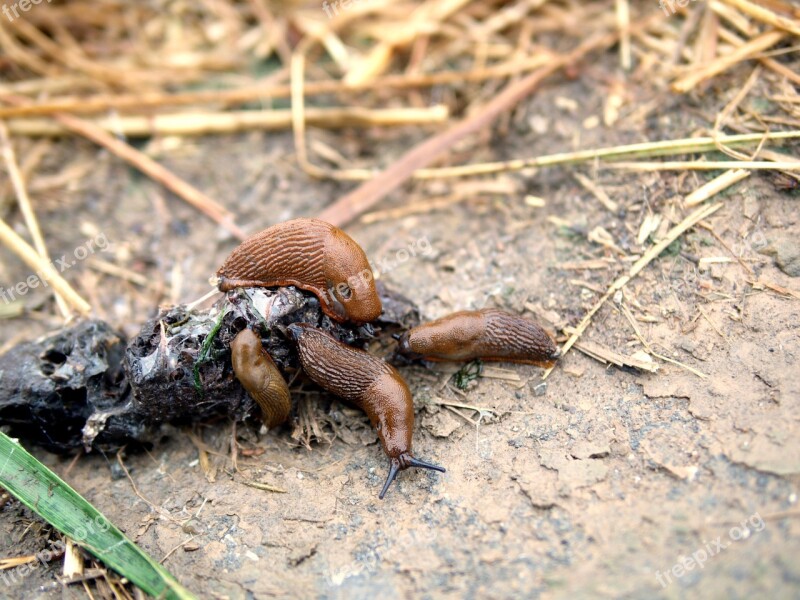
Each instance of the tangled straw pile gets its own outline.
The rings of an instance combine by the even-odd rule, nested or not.
[[[101,145],[163,185],[241,239],[244,235],[230,210],[126,142],[126,137],[220,134],[253,129],[293,128],[297,161],[310,176],[366,182],[327,208],[321,217],[339,225],[354,219],[409,179],[463,178],[533,167],[631,159],[614,167],[632,169],[729,169],[704,194],[730,186],[754,169],[781,170],[796,187],[798,159],[773,149],[768,140],[800,136],[797,44],[800,32],[800,9],[785,0],[712,0],[681,7],[671,1],[630,5],[628,0],[581,2],[557,0],[478,0],[274,2],[268,0],[128,3],[111,0],[14,5],[0,22],[0,133],[13,185],[0,181],[0,199],[15,192],[21,207],[29,206],[23,180],[33,179],[44,152],[28,138],[79,135]],[[620,121],[643,122],[658,110],[667,91],[700,97],[713,86],[726,86],[727,105],[708,121],[713,123],[701,140],[693,130],[680,139],[498,162],[429,169],[434,162],[452,158],[454,144],[468,140],[475,155],[484,139],[473,135],[494,124],[507,125],[515,106],[559,73],[573,78],[611,47],[619,54],[619,68],[625,75],[610,82],[601,120],[610,128]],[[365,164],[316,138],[306,127],[368,127],[389,137],[388,128],[409,125],[400,132],[415,141],[420,128],[434,133],[391,164]],[[43,242],[30,246],[2,224],[2,240],[35,269],[46,256]],[[706,152],[721,149],[731,161],[641,162],[644,158]],[[86,312],[88,305],[60,283],[56,286],[63,312]],[[646,101],[634,97],[624,83],[624,77],[652,90]],[[37,229],[33,210],[24,210],[34,241]],[[9,137],[19,138],[23,156],[19,165]],[[61,184],[81,174],[65,164]],[[756,112],[747,96],[757,97],[768,110]]]

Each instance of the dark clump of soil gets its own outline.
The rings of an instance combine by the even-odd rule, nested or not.
[[[112,451],[132,443],[150,445],[158,438],[161,425],[208,421],[223,414],[238,421],[258,416],[258,409],[232,372],[230,342],[244,327],[256,330],[262,338],[262,344],[287,378],[294,378],[300,368],[295,350],[285,333],[291,323],[312,323],[345,343],[362,348],[376,339],[376,332],[399,331],[418,322],[417,309],[406,298],[381,285],[377,289],[387,308],[376,323],[357,326],[335,322],[322,312],[317,297],[292,287],[273,290],[252,288],[231,291],[209,310],[193,311],[182,305],[165,309],[144,324],[139,334],[128,343],[105,322],[97,320],[83,321],[34,342],[21,344],[0,357],[0,424],[7,426],[10,434],[56,452],[68,452],[81,447]]]
[[[142,435],[145,426],[129,427],[125,420],[113,414],[125,401],[127,386],[122,365],[125,352],[125,343],[121,336],[103,321],[92,320],[82,322],[38,341],[21,344],[0,358],[0,369],[3,373],[0,383],[0,422],[7,426],[10,434],[41,445],[51,451],[64,452],[80,447],[84,428],[89,420],[101,414],[106,415],[103,432],[96,440],[99,445],[111,439],[136,440]]]

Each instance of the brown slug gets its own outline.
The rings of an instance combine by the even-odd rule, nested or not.
[[[379,497],[383,498],[399,471],[413,466],[445,472],[444,468],[415,458],[412,453],[412,438],[414,419],[413,401],[409,388],[398,372],[383,360],[340,342],[327,333],[307,324],[295,324],[288,327],[291,337],[296,341],[300,360],[303,370],[311,379],[326,390],[364,410],[377,431],[384,451],[390,460],[390,470]]]
[[[560,350],[546,331],[538,324],[502,310],[488,308],[476,311],[461,311],[411,329],[399,337],[399,353],[411,358],[422,358],[433,361],[463,361],[477,359],[492,361],[507,361],[549,366],[560,357]]]
[[[249,329],[245,329],[238,333],[231,344],[233,370],[237,378],[245,389],[260,407],[264,424],[270,429],[286,421],[292,408],[289,389],[279,370],[268,353],[263,349],[261,340],[255,332]]]
[[[340,322],[347,321],[362,323],[373,321],[381,314],[382,308],[368,260],[362,248],[339,228],[320,220],[307,218],[299,218],[274,225],[248,238],[232,251],[217,273],[219,290],[224,292],[241,287],[267,287],[292,285],[315,294],[319,299],[322,308],[327,315]]]

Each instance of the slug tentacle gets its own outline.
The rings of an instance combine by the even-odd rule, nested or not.
[[[390,459],[390,469],[387,478],[381,491],[379,494],[379,499],[383,499],[385,495],[389,488],[396,478],[396,477],[400,470],[400,463],[399,459]]]
[[[378,434],[383,450],[390,460],[389,475],[380,496],[381,500],[399,471],[412,467],[431,469],[445,472],[443,468],[415,458],[412,453],[412,438],[414,419],[413,401],[409,388],[396,369],[381,359],[337,341],[330,335],[307,324],[294,324],[288,327],[289,333],[297,344],[299,358],[304,371],[312,380],[325,389],[365,411]]]
[[[274,225],[248,238],[234,249],[217,272],[219,289],[224,292],[240,287],[267,287],[292,285],[315,294],[319,298],[322,309],[332,318],[340,322],[349,321],[364,323],[375,320],[382,312],[381,302],[376,290],[371,268],[364,252],[358,244],[340,229],[317,219],[300,218]]]
[[[550,335],[538,324],[508,312],[496,309],[484,309],[477,311],[461,311],[409,330],[399,337],[399,353],[411,358],[422,358],[433,361],[465,361],[479,358],[488,361],[506,361],[545,365],[550,365],[560,357],[560,351]]]
[[[400,470],[411,467],[423,468],[440,472],[446,472],[446,468],[432,464],[414,457],[409,454],[402,454],[399,458],[390,460],[390,470],[378,499],[383,499],[387,491]]]
[[[260,407],[263,421],[268,428],[272,428],[286,421],[291,411],[291,401],[289,389],[284,379],[271,357],[263,348],[259,336],[249,329],[245,329],[238,333],[231,344],[233,370],[237,378],[245,389]]]

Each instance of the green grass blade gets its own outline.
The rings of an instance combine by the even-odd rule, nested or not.
[[[166,600],[196,600],[192,593],[182,587],[168,571],[139,548],[87,501],[54,473],[4,433],[0,432],[0,485],[35,513],[109,567],[154,597]]]

